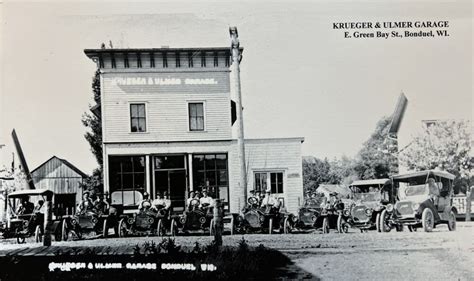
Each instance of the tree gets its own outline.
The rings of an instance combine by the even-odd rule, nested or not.
[[[330,168],[327,182],[331,184],[341,184],[348,185],[358,178],[354,170],[354,160],[344,155],[339,159],[335,158],[334,160],[330,162]]]
[[[88,112],[83,114],[82,121],[83,125],[89,129],[84,136],[90,145],[91,146],[91,150],[95,157],[101,169],[103,164],[102,143],[102,130],[101,121],[100,117]],[[101,101],[100,78],[100,73],[98,69],[93,77],[92,84],[92,88],[94,96],[94,101],[100,105]],[[92,110],[92,105],[88,107]]]
[[[321,160],[315,157],[309,156],[307,157],[303,157],[303,184],[305,192],[313,193],[317,189],[320,184],[328,181],[328,178],[330,167],[329,161],[327,159]]]
[[[81,187],[90,192],[92,195],[103,190],[103,172],[102,127],[101,121],[100,117],[93,114],[89,112],[84,113],[82,118],[82,122],[85,127],[89,129],[84,136],[90,145],[91,151],[95,157],[99,165],[99,167],[94,170],[92,175],[85,179]],[[92,89],[94,97],[96,104],[100,105],[101,101],[100,78],[100,74],[99,70],[97,70],[92,80]],[[93,106],[89,106],[90,111]]]
[[[400,154],[400,160],[409,170],[441,169],[456,175],[455,185],[464,192],[470,182],[472,185],[474,161],[470,154],[470,133],[471,127],[469,121],[462,121],[448,120],[446,121],[439,121],[428,127],[422,132],[415,137],[409,147]]]
[[[391,119],[390,117],[382,117],[378,122],[374,131],[368,140],[364,143],[362,148],[356,156],[354,166],[354,171],[358,178],[363,180],[368,179],[386,178],[398,173],[398,162],[397,157],[393,154],[396,150],[396,142],[388,137],[388,130],[390,125]]]

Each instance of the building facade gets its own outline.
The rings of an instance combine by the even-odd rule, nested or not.
[[[245,204],[242,194],[242,186],[238,183],[240,167],[236,137],[233,128],[236,118],[236,110],[231,91],[230,61],[230,48],[161,48],[157,49],[85,49],[86,55],[94,61],[100,70],[101,82],[101,102],[100,107],[103,137],[104,171],[104,187],[111,195],[112,204],[123,205],[125,209],[136,207],[144,192],[148,192],[153,199],[158,192],[170,194],[174,210],[183,209],[189,191],[207,189],[211,195],[222,199],[231,212],[238,212]],[[302,138],[246,140],[247,190],[269,188],[282,200],[289,211],[295,212],[303,196],[301,152]]]
[[[60,216],[74,213],[76,208],[76,204],[81,201],[82,194],[83,190],[81,186],[87,175],[72,164],[69,161],[53,156],[31,172],[33,182],[36,188],[41,189],[47,189],[54,192],[53,205],[53,211],[56,216]]]

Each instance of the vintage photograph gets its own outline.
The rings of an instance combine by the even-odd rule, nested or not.
[[[473,88],[472,3],[468,1],[210,1],[2,1],[0,5],[0,280],[472,280],[474,259],[474,220]]]

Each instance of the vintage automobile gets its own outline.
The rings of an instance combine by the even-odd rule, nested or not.
[[[41,242],[44,234],[44,213],[40,212],[45,210],[44,207],[39,211],[35,209],[32,213],[22,213],[20,214],[15,211],[16,203],[20,203],[19,200],[26,197],[42,197],[38,199],[46,202],[47,198],[51,198],[53,195],[52,191],[45,189],[35,189],[31,190],[22,190],[13,192],[8,195],[10,210],[12,215],[9,219],[9,224],[3,225],[3,238],[16,237],[18,243],[24,243],[26,238],[34,236],[36,242]],[[52,221],[52,226],[53,234],[56,234],[57,222]],[[60,240],[60,236],[55,235],[56,240]]]
[[[210,235],[213,235],[214,221],[213,210],[213,206],[200,206],[199,200],[195,199],[192,199],[187,209],[182,214],[172,215],[170,230],[172,235],[176,235],[179,233],[202,232],[209,232]]]
[[[325,197],[321,196],[316,196],[314,197],[309,197],[304,200],[303,206],[299,208],[298,213],[298,219],[295,225],[298,229],[309,229],[321,227],[322,223],[322,219],[321,214],[323,209],[323,205],[325,202]]]
[[[385,205],[394,201],[394,197],[392,193],[391,183],[390,179],[375,179],[373,180],[358,180],[353,182],[349,187],[352,192],[352,196],[353,204],[350,208],[346,208],[337,221],[337,228],[339,233],[347,233],[349,228],[358,228],[362,232],[372,229],[379,231],[379,221],[381,213],[385,208]]]
[[[249,197],[247,206],[243,211],[243,216],[239,217],[238,222],[238,226],[239,232],[245,233],[258,232],[266,232],[271,234],[277,231],[280,233],[290,233],[295,226],[297,219],[297,217],[290,213],[285,212],[283,206],[275,207],[271,205],[260,207],[258,203],[258,199],[254,197]]]
[[[100,236],[104,238],[108,237],[110,228],[116,229],[117,222],[117,218],[116,214],[112,212],[105,214],[92,210],[81,213],[76,213],[75,215],[71,215],[63,216],[62,219],[61,233],[62,240],[66,241],[70,239],[82,239],[85,234],[95,236]]]
[[[438,224],[447,224],[449,230],[453,232],[456,228],[456,221],[454,209],[452,205],[453,189],[453,181],[455,176],[447,172],[431,170],[427,170],[398,175],[392,177],[392,184],[399,187],[399,193],[400,200],[394,204],[388,204],[380,217],[380,229],[384,232],[390,231],[394,226],[402,227],[406,225],[410,231],[415,231],[419,228],[423,228],[424,232],[431,232]],[[434,197],[430,195],[430,187],[439,189],[439,196]]]
[[[120,220],[118,227],[118,233],[119,237],[123,237],[135,235],[150,235],[165,236],[167,229],[167,227],[170,223],[170,217],[169,210],[162,206],[156,208],[150,207],[138,212],[128,216],[124,215]]]

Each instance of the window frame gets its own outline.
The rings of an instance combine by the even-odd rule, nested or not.
[[[192,183],[194,192],[195,191],[200,189],[197,183],[198,179],[198,173],[203,173],[205,178],[207,178],[207,172],[214,172],[216,181],[214,186],[218,188],[223,187],[227,188],[227,195],[226,202],[230,205],[230,187],[229,168],[230,170],[229,163],[229,152],[206,152],[204,153],[193,153],[191,158],[192,164],[192,169],[191,173],[193,174],[193,183]],[[209,169],[207,168],[204,160],[204,164],[203,169],[198,170],[195,164],[195,157],[204,156],[204,158],[209,155],[214,155],[214,163],[215,165],[213,169]],[[216,158],[217,160],[217,155],[225,155],[226,166],[225,170],[217,167]],[[225,171],[226,175],[227,185],[217,185],[218,172]]]
[[[141,134],[148,133],[148,119],[149,121],[148,114],[148,102],[134,101],[132,102],[128,102],[128,117],[129,129],[129,133],[134,134]],[[132,105],[144,105],[145,109],[145,117],[133,117],[134,118],[144,118],[145,120],[145,130],[143,131],[139,131],[133,132],[132,130]]]
[[[188,132],[205,132],[207,131],[206,120],[207,122],[206,113],[206,101],[204,100],[189,100],[186,102],[187,108],[187,126]],[[192,104],[202,104],[203,108],[203,129],[201,130],[195,130],[191,129],[191,125],[190,106]]]
[[[281,180],[282,184],[282,192],[273,192],[272,190],[272,194],[285,194],[285,188],[286,184],[285,175],[285,171],[283,170],[277,169],[279,170],[254,170],[253,173],[253,188],[256,192],[257,190],[257,186],[256,175],[259,174],[266,174],[266,188],[270,188],[271,191],[272,189],[271,182],[271,175],[274,174],[281,174],[282,176]],[[261,188],[260,192],[263,193],[266,191],[262,189]],[[278,191],[278,184],[276,188],[277,190],[275,191]]]

